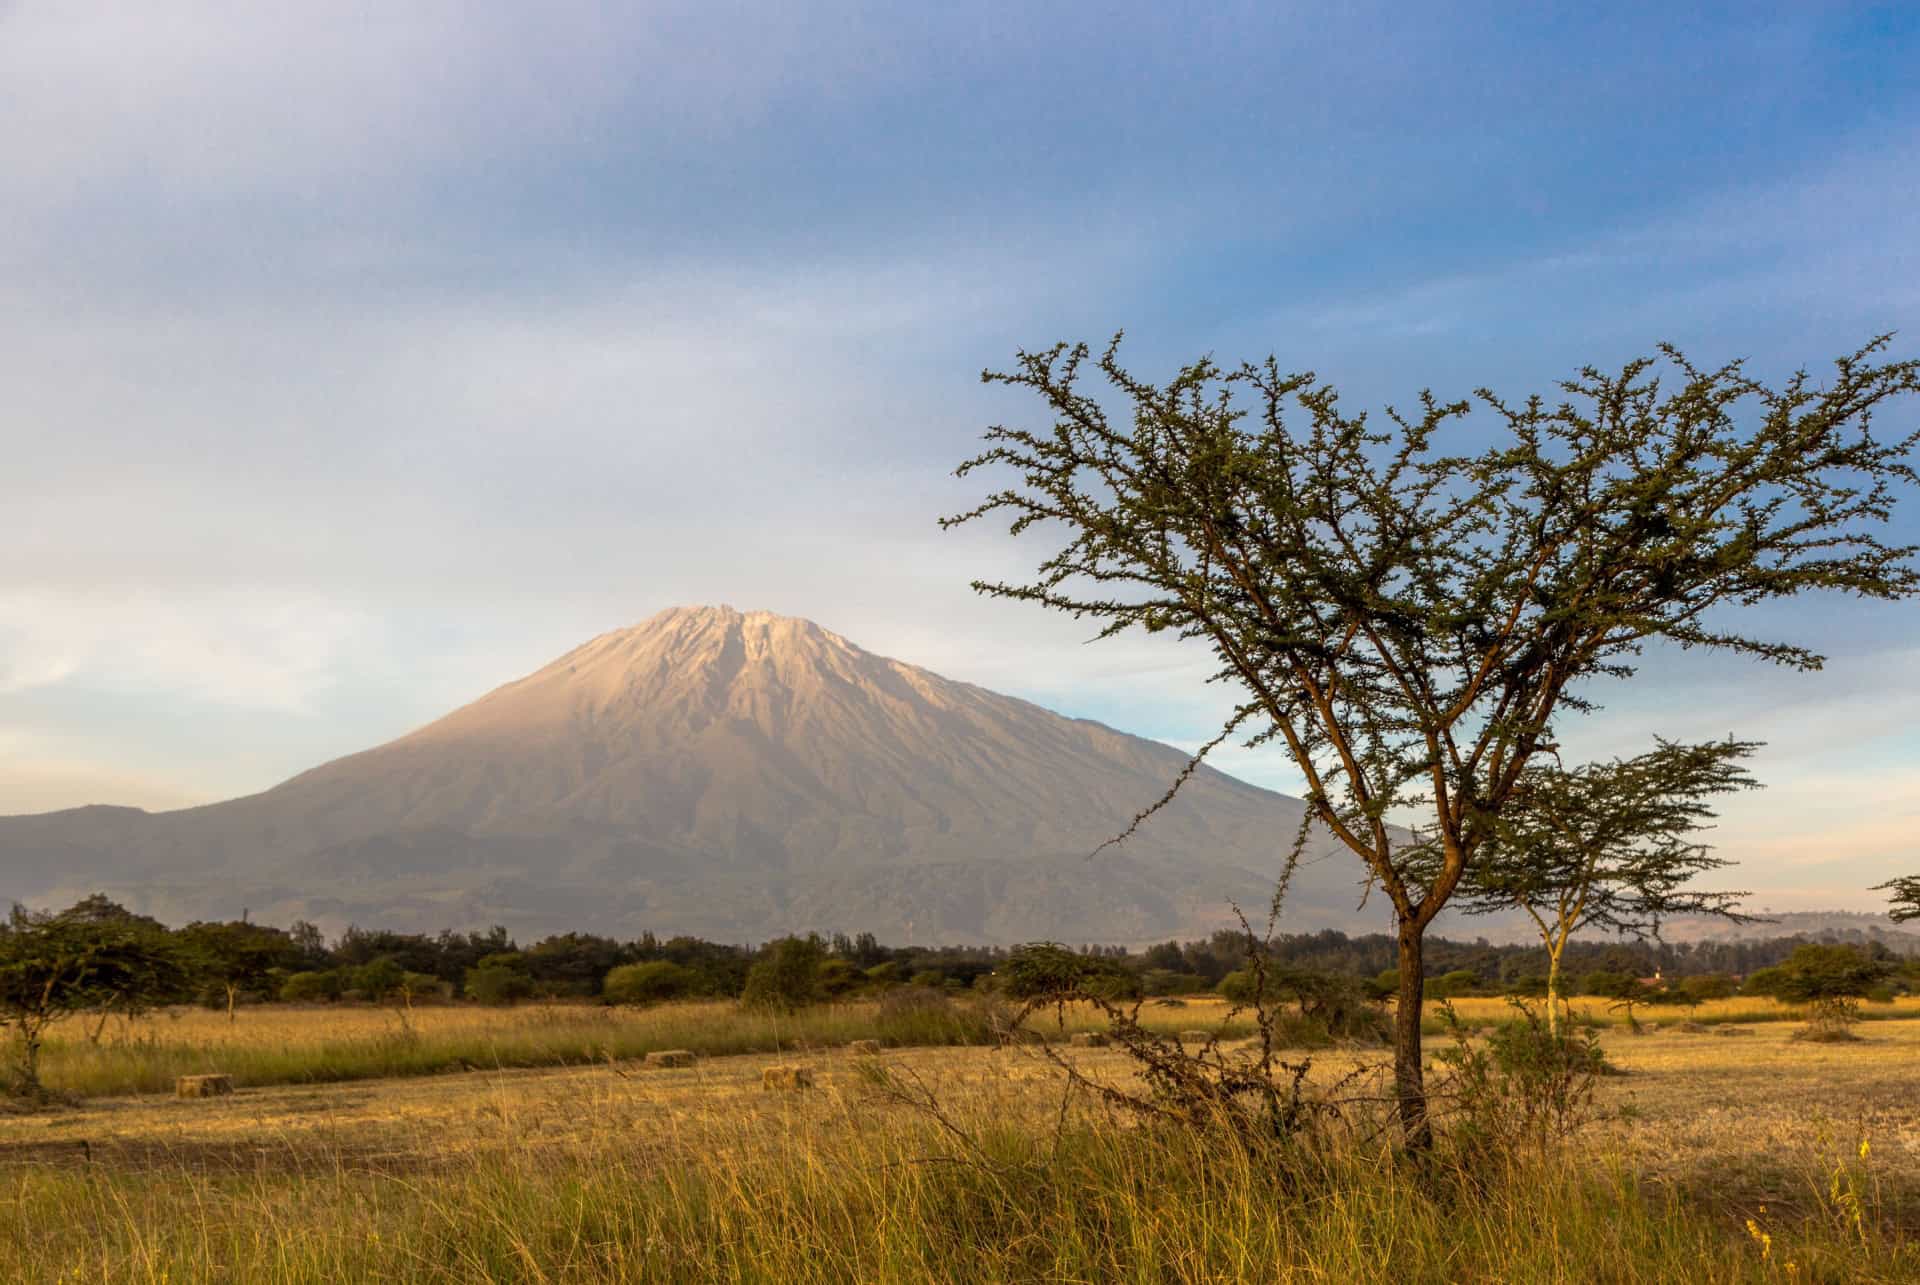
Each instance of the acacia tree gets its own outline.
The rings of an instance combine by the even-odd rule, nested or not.
[[[38,1100],[46,1096],[39,1079],[39,1057],[48,1029],[58,1021],[81,1010],[109,1005],[160,1002],[179,996],[189,976],[176,947],[164,932],[147,927],[153,922],[125,913],[103,914],[104,898],[91,898],[60,914],[30,911],[16,905],[0,930],[0,1024],[14,1027],[15,1046],[10,1089],[14,1094]]]
[[[1657,935],[1661,919],[1680,914],[1705,914],[1745,921],[1736,909],[1741,893],[1696,890],[1687,885],[1695,876],[1728,865],[1694,837],[1712,821],[1711,796],[1759,786],[1739,763],[1759,748],[1758,743],[1730,740],[1693,745],[1656,740],[1656,749],[1638,756],[1563,769],[1547,759],[1526,767],[1503,809],[1491,820],[1491,832],[1456,892],[1456,906],[1473,915],[1523,910],[1540,937],[1548,957],[1547,1000],[1549,1033],[1558,1036],[1562,958],[1570,937],[1585,928],[1644,938]],[[1431,848],[1423,855],[1436,864],[1440,854]],[[1430,882],[1436,873],[1431,865],[1421,872]]]
[[[1892,599],[1920,590],[1910,548],[1888,546],[1874,533],[1914,474],[1908,459],[1920,433],[1875,434],[1871,412],[1890,397],[1920,390],[1920,362],[1883,362],[1884,338],[1841,360],[1824,386],[1802,373],[1771,389],[1734,364],[1702,370],[1671,347],[1610,374],[1590,367],[1560,386],[1564,399],[1442,401],[1423,393],[1416,414],[1387,410],[1385,427],[1341,410],[1335,390],[1309,373],[1283,374],[1275,359],[1229,371],[1203,358],[1158,387],[1120,365],[1117,336],[1094,363],[1126,413],[1113,418],[1081,381],[1092,355],[1085,345],[1019,353],[1014,370],[983,379],[1038,394],[1054,417],[1048,428],[990,427],[985,450],[958,471],[1005,470],[1012,480],[943,526],[1004,514],[1014,534],[1053,526],[1064,538],[1028,582],[975,581],[976,590],[1097,620],[1103,639],[1134,627],[1207,644],[1243,699],[1206,750],[1245,729],[1252,744],[1281,740],[1304,778],[1311,814],[1353,854],[1393,908],[1399,963],[1395,1072],[1399,1119],[1409,1146],[1429,1141],[1420,1034],[1424,932],[1455,892],[1536,755],[1553,744],[1556,717],[1588,708],[1587,680],[1630,677],[1639,649],[1655,639],[1813,669],[1822,659],[1804,647],[1734,632],[1732,610],[1823,588]],[[1417,816],[1440,853],[1430,872],[1416,872],[1389,818]],[[1491,442],[1476,451],[1441,451],[1442,432],[1472,435],[1474,417],[1492,424]],[[1197,755],[1161,803],[1198,767]]]
[[[1896,878],[1875,887],[1875,891],[1888,891],[1890,895],[1890,917],[1896,922],[1904,922],[1920,918],[1920,875]]]
[[[242,990],[266,987],[276,969],[290,967],[300,962],[301,951],[290,936],[279,929],[243,921],[195,921],[179,931],[178,936],[199,971],[222,990],[230,1022],[235,1021],[238,995]]]

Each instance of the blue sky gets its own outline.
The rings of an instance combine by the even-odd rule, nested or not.
[[[1361,406],[1488,385],[1518,395],[1672,339],[1705,361],[1743,356],[1767,374],[1826,361],[1884,329],[1920,346],[1920,11],[1913,6],[892,6],[335,4],[134,6],[0,3],[0,449],[10,548],[0,563],[0,812],[109,800],[165,807],[257,790],[315,762],[392,737],[598,633],[676,603],[724,602],[809,616],[872,649],[1180,744],[1204,740],[1223,702],[1198,658],[1140,641],[1083,647],[1080,627],[970,595],[969,577],[1017,572],[1034,552],[984,529],[941,535],[933,521],[969,496],[948,476],[986,423],[1032,411],[975,378],[1022,346],[1128,330],[1133,361],[1155,375],[1204,352],[1315,369]],[[1794,676],[1715,658],[1663,658],[1576,736],[1595,753],[1630,752],[1650,733],[1765,737],[1767,790],[1729,812],[1721,846],[1771,905],[1869,904],[1862,887],[1913,865],[1920,680],[1915,609],[1808,601],[1768,623],[1833,655],[1824,674]],[[1222,764],[1280,789],[1295,778],[1265,752]]]

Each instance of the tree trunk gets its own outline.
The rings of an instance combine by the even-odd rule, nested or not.
[[[236,1021],[236,1008],[237,986],[229,981],[225,986],[227,1002],[227,1008],[230,1024]]]
[[[41,1032],[29,1022],[22,1022],[19,1033],[19,1060],[17,1068],[18,1080],[14,1090],[21,1096],[33,1100],[39,1100],[44,1094],[38,1078],[38,1061],[41,1044]]]
[[[1561,954],[1559,950],[1550,948],[1549,953],[1550,960],[1547,987],[1548,1021],[1550,1036],[1557,1038],[1559,1034],[1560,977],[1561,973]]]
[[[1398,928],[1398,990],[1395,1018],[1395,1050],[1394,1073],[1398,1115],[1404,1142],[1409,1150],[1424,1151],[1432,1144],[1424,1082],[1421,1021],[1424,993],[1423,926],[1403,919]]]

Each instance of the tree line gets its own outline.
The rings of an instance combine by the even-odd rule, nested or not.
[[[1260,944],[1232,931],[1135,950],[1120,946],[937,947],[884,945],[872,934],[789,937],[755,947],[646,933],[629,941],[580,931],[552,934],[523,946],[504,929],[426,934],[351,927],[331,941],[304,920],[285,928],[241,920],[192,922],[176,929],[97,894],[59,911],[35,911],[16,905],[0,930],[0,1020],[13,1029],[16,1081],[36,1091],[38,1055],[51,1026],[69,1017],[99,1025],[168,1005],[199,1003],[236,1017],[241,1004],[359,1002],[398,1005],[440,1002],[504,1004],[533,999],[639,1004],[705,997],[788,1008],[910,987],[943,990],[1019,990],[1036,960],[1070,960],[1058,966],[1120,998],[1221,993],[1244,1000],[1252,949],[1258,951],[1269,975],[1301,990],[1340,984],[1375,1001],[1397,992],[1397,942],[1386,934],[1349,935],[1335,930],[1277,935]],[[1572,991],[1614,995],[1625,983],[1656,975],[1708,999],[1789,960],[1810,938],[1795,936],[1720,942],[1573,940],[1563,950]],[[1423,983],[1424,995],[1541,994],[1547,984],[1540,947],[1434,939],[1428,946],[1433,972]],[[1858,948],[1896,986],[1920,978],[1879,941]]]

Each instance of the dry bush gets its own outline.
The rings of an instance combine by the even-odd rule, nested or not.
[[[1504,1163],[1524,1151],[1543,1157],[1590,1118],[1598,1078],[1619,1072],[1608,1065],[1593,1032],[1577,1028],[1555,1033],[1533,1008],[1513,1000],[1514,1018],[1493,1028],[1481,1046],[1470,1042],[1475,1030],[1466,1026],[1447,1001],[1438,1006],[1452,1043],[1434,1056],[1450,1073],[1431,1095],[1446,1104],[1459,1153],[1480,1163]]]

